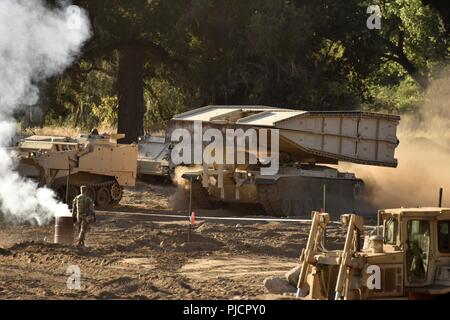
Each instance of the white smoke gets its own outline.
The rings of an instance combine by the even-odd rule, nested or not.
[[[68,214],[67,205],[58,202],[55,198],[54,192],[46,188],[38,188],[34,182],[21,177],[14,171],[15,165],[14,154],[7,149],[9,143],[16,133],[16,123],[12,116],[16,109],[33,105],[38,101],[39,93],[37,85],[40,81],[60,73],[74,61],[84,43],[90,36],[90,24],[85,11],[75,6],[70,6],[66,3],[52,9],[42,0],[0,0],[0,211],[3,217],[10,221],[19,222],[27,221],[42,224],[48,223],[55,215]]]

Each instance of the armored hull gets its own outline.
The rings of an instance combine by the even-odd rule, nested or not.
[[[137,145],[117,144],[117,139],[124,135],[98,136],[88,136],[82,135],[76,138],[47,136],[33,136],[23,139],[18,145],[18,172],[23,176],[33,179],[41,186],[53,188],[61,199],[71,204],[73,198],[78,194],[80,185],[87,185],[88,194],[96,203],[97,208],[102,208],[119,203],[122,197],[122,191],[125,186],[135,187],[137,167]]]
[[[312,210],[325,209],[329,212],[338,214],[342,210],[354,210],[362,205],[363,182],[352,173],[340,172],[330,165],[337,165],[341,162],[347,162],[373,166],[396,167],[395,150],[399,142],[396,133],[400,117],[393,115],[357,111],[335,112],[316,112],[261,106],[207,106],[175,116],[170,122],[166,131],[165,148],[165,156],[169,159],[168,167],[184,166],[189,168],[184,173],[197,177],[193,182],[195,206],[203,208],[214,208],[226,203],[251,204],[262,206],[267,214],[279,216],[298,215],[309,215]],[[189,159],[175,162],[174,155],[180,142],[180,136],[193,138],[188,144],[190,149],[182,152],[194,156]],[[204,153],[212,148],[210,142],[221,140],[222,144],[211,153],[213,160],[205,160]],[[272,158],[270,166],[276,162],[275,170],[268,170],[267,160]],[[194,154],[204,155],[200,161]],[[233,156],[227,158],[231,147]],[[243,153],[243,157],[239,161],[239,153]]]

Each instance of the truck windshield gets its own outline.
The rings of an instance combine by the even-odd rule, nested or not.
[[[450,221],[442,221],[438,223],[438,243],[439,251],[445,253],[449,253],[450,251],[450,235],[449,233]]]
[[[429,221],[425,220],[410,220],[407,224],[407,248],[406,252],[408,279],[410,283],[422,282],[426,280],[429,261],[430,233],[430,228]]]
[[[392,244],[392,245],[396,244],[398,229],[398,222],[395,218],[390,218],[386,223],[384,230],[384,243],[387,244]]]

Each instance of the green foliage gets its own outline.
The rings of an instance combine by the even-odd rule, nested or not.
[[[447,36],[443,21],[439,14],[429,6],[424,5],[421,0],[391,0],[379,2],[383,18],[380,33],[375,40],[375,51],[380,58],[373,67],[377,68],[362,81],[365,87],[364,96],[364,108],[377,111],[386,111],[396,113],[413,112],[422,98],[422,90],[426,89],[430,78],[433,74],[433,70],[446,63],[449,56],[449,40]]]
[[[101,61],[97,63],[90,63],[82,59],[79,63],[63,75],[54,79],[54,89],[57,93],[54,100],[50,102],[49,111],[46,118],[47,124],[78,127],[88,130],[101,125],[108,126],[114,125],[117,121],[117,98],[114,91],[114,74],[115,68],[114,64],[106,61]]]
[[[96,105],[96,104],[92,105],[92,114],[98,119],[97,126],[109,127],[113,127],[117,125],[117,120],[118,100],[116,96],[108,96],[106,97],[102,97],[100,104]]]
[[[401,81],[399,84],[387,86],[381,86],[372,84],[367,86],[368,90],[370,93],[370,100],[363,104],[363,109],[371,111],[384,112],[399,114],[410,113],[415,111],[421,99],[420,91],[416,83],[412,79],[408,78]]]
[[[397,29],[404,32],[404,49],[410,60],[420,67],[425,68],[430,68],[437,62],[445,58],[448,54],[447,50],[448,46],[448,39],[446,39],[446,31],[442,19],[437,12],[425,5],[419,0],[397,0],[386,3],[385,9],[390,28],[388,28],[386,33],[391,32],[391,42],[398,36],[390,30]]]
[[[180,88],[175,87],[165,80],[155,78],[147,81],[145,88],[146,88],[144,95],[146,108],[145,120],[144,123],[146,131],[165,129],[164,128],[169,120],[176,114],[186,111],[187,98]]]

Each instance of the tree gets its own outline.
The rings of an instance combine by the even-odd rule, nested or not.
[[[446,1],[438,0],[422,0],[423,4],[429,6],[435,10],[439,13],[441,18],[443,19],[447,35],[447,38],[449,34],[450,36],[450,7]]]
[[[266,104],[278,106],[295,106],[308,109],[354,108],[358,105],[357,92],[358,88],[349,73],[348,65],[343,56],[344,50],[341,40],[346,33],[352,32],[352,27],[361,20],[361,16],[353,15],[349,24],[347,11],[353,13],[359,8],[356,1],[335,2],[330,0],[306,1],[286,1],[282,0],[258,1],[203,0],[195,2],[185,25],[190,31],[190,50],[184,59],[188,61],[194,81],[204,102],[218,104]]]
[[[166,1],[116,0],[109,1],[108,6],[96,1],[78,0],[74,2],[89,11],[94,35],[87,45],[79,62],[55,82],[57,104],[49,109],[50,116],[66,118],[73,113],[73,123],[80,124],[117,120],[118,131],[127,135],[125,142],[132,142],[147,129],[155,125],[160,129],[175,113],[209,104],[260,104],[314,110],[356,109],[362,107],[379,109],[386,103],[388,110],[412,110],[418,94],[417,86],[425,89],[434,69],[448,59],[448,32],[437,8],[422,4],[427,0],[378,0],[383,16],[381,30],[370,30],[366,27],[367,7],[374,1],[362,0],[337,1],[333,0],[214,0]],[[82,116],[91,111],[95,117]],[[118,109],[118,117],[111,116]]]
[[[163,64],[171,70],[180,64],[173,56],[170,49],[165,45],[172,36],[173,27],[182,16],[184,7],[189,5],[189,1],[152,1],[130,0],[117,0],[109,1],[107,6],[102,3],[95,1],[79,0],[74,3],[88,10],[92,25],[94,35],[87,46],[83,58],[90,61],[94,67],[97,61],[103,59],[113,51],[117,52],[118,58],[117,90],[118,96],[118,131],[126,134],[126,138],[122,142],[126,143],[137,142],[139,136],[143,134],[143,120],[145,111],[144,102],[144,67],[148,62],[155,68]]]
[[[448,40],[442,19],[437,12],[430,7],[425,5],[419,0],[385,0],[379,2],[382,15],[382,26],[381,30],[372,32],[370,38],[369,46],[362,51],[362,55],[373,50],[378,57],[381,64],[374,64],[377,69],[387,62],[391,61],[401,66],[404,71],[423,89],[427,88],[429,81],[429,77],[433,67],[448,57]]]

